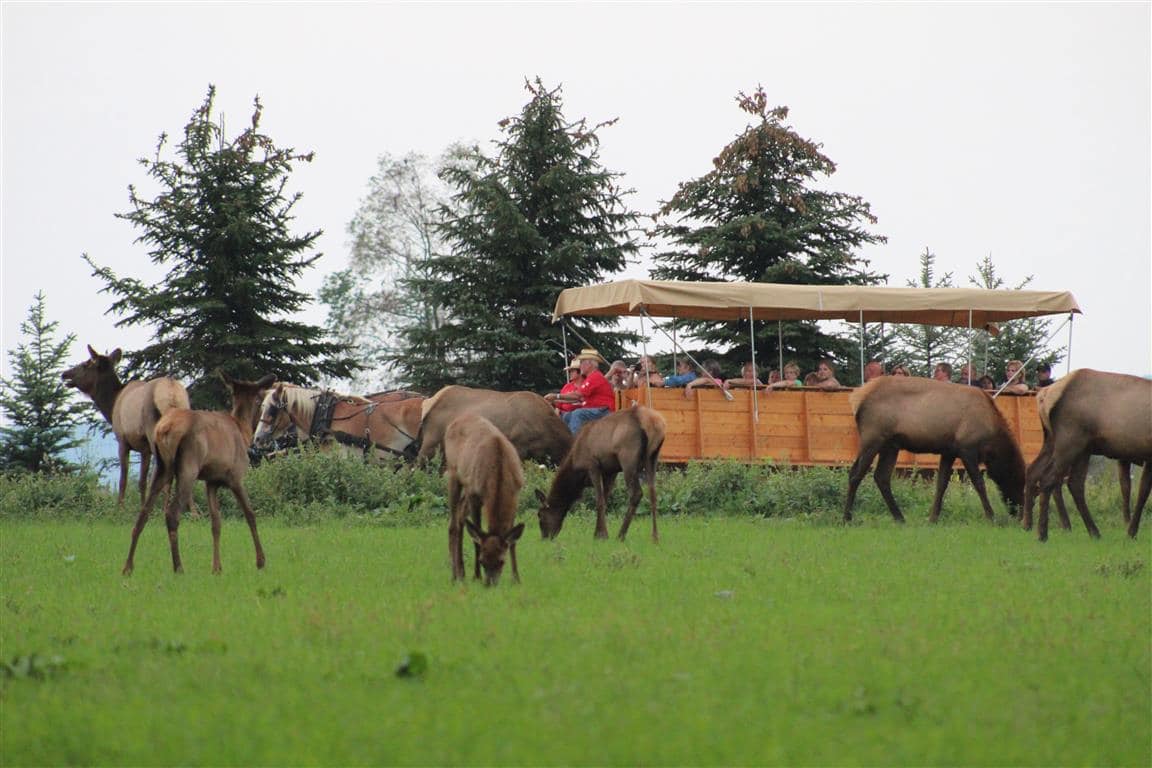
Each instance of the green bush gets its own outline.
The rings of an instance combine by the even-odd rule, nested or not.
[[[93,518],[114,516],[121,513],[117,506],[116,494],[101,486],[99,477],[90,471],[74,474],[25,473],[0,473],[0,518],[79,517]],[[126,499],[126,508],[137,509],[129,506]]]

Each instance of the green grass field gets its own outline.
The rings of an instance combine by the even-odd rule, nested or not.
[[[505,580],[495,589],[449,581],[446,524],[382,527],[356,517],[303,525],[261,520],[269,567],[257,573],[247,528],[234,519],[224,523],[222,576],[210,575],[210,533],[206,521],[188,521],[180,528],[186,574],[173,576],[161,517],[142,536],[134,577],[119,576],[129,537],[128,523],[0,519],[0,658],[9,664],[0,689],[0,761],[5,765],[1109,765],[1152,765],[1152,586],[1149,539],[1127,540],[1113,512],[1097,512],[1104,539],[1055,530],[1046,546],[1014,527],[964,521],[930,527],[911,509],[906,527],[878,515],[850,527],[813,519],[664,517],[659,546],[650,542],[646,516],[635,522],[629,542],[593,541],[590,514],[575,515],[556,542],[540,542],[533,518],[519,549],[522,585]],[[396,675],[409,653],[410,677]]]

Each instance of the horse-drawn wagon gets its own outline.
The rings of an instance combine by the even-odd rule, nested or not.
[[[859,323],[862,338],[865,323],[907,323],[956,326],[994,331],[997,323],[1021,318],[1081,312],[1069,292],[794,285],[626,280],[562,291],[554,308],[554,321],[570,316],[638,316],[653,322],[654,317],[752,321],[841,320]],[[619,393],[621,407],[638,402],[659,410],[668,424],[661,460],[675,463],[704,459],[772,460],[782,464],[848,466],[856,456],[859,440],[847,390],[792,389],[786,390],[745,389],[729,391],[697,389],[686,399],[683,390],[642,387]],[[994,398],[1028,462],[1040,452],[1043,437],[1034,395],[1002,395]],[[896,466],[907,469],[936,468],[940,457],[901,452]]]

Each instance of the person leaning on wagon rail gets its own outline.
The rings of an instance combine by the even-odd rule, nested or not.
[[[945,382],[952,382],[952,378],[953,370],[951,364],[944,362],[938,362],[933,371],[932,378],[935,380]]]
[[[863,374],[863,381],[866,383],[874,379],[879,378],[885,375],[883,364],[879,360],[871,359],[865,364]]]
[[[575,402],[578,407],[561,415],[572,434],[577,434],[583,425],[600,418],[615,410],[616,397],[611,385],[599,369],[599,363],[607,361],[593,348],[585,348],[574,358],[579,364],[579,369],[584,380],[573,394],[552,396],[549,401]]]
[[[1057,381],[1051,377],[1051,366],[1046,363],[1039,363],[1036,368],[1036,372],[1037,378],[1035,388],[1040,389],[1047,387]]]
[[[801,377],[801,369],[798,363],[794,361],[788,361],[783,368],[783,374],[780,380],[769,385],[773,389],[781,389],[804,386]]]
[[[765,385],[758,378],[756,366],[751,362],[745,362],[742,367],[740,377],[725,380],[722,385],[724,389],[739,388],[761,388]]]
[[[718,361],[714,359],[710,359],[703,362],[704,374],[685,385],[684,398],[690,398],[695,387],[723,387],[723,380],[720,365]]]
[[[1003,393],[1018,394],[1026,394],[1030,391],[1028,385],[1025,381],[1023,363],[1018,360],[1009,360],[1006,366],[1006,379],[1002,391]]]
[[[667,388],[679,387],[683,387],[697,378],[692,362],[686,358],[680,358],[676,364],[676,374],[663,378],[663,386]]]
[[[633,367],[632,380],[633,387],[642,387],[646,386],[659,387],[664,386],[664,378],[659,371],[655,361],[651,356],[643,355]]]
[[[809,386],[825,389],[838,389],[842,386],[835,377],[835,369],[832,361],[826,358],[819,362],[815,371],[816,383]]]
[[[910,374],[907,368],[902,364],[898,364],[893,367],[890,375],[896,377],[900,376],[909,378]]]
[[[964,384],[969,384],[975,387],[980,387],[980,376],[977,372],[976,366],[970,362],[961,367],[959,378],[959,383]]]
[[[632,375],[625,364],[622,360],[616,360],[611,364],[605,377],[614,390],[623,390],[631,388],[633,384]]]

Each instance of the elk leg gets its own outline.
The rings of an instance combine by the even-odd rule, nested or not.
[[[509,551],[511,562],[513,579],[515,583],[520,583],[520,579],[518,571],[516,552],[516,542],[513,541],[510,545]]]
[[[468,508],[468,516],[477,530],[481,530],[481,503],[480,499],[473,497],[469,497],[466,501]],[[478,581],[481,577],[481,566],[480,562],[481,552],[481,547],[479,543],[474,540],[474,579]],[[461,567],[463,572],[463,563]]]
[[[130,449],[126,441],[122,438],[118,438],[118,455],[120,467],[118,494],[118,506],[122,507],[125,499],[130,459]]]
[[[939,517],[943,497],[951,478],[955,457],[951,455],[941,454],[937,471],[935,493],[933,503],[930,512],[929,523],[936,523]]]
[[[448,506],[450,519],[449,532],[449,554],[452,571],[453,580],[464,580],[464,573],[462,547],[462,528],[463,512],[460,499],[461,491],[459,482],[454,472],[448,472],[449,501]]]
[[[220,574],[222,570],[219,547],[220,534],[222,525],[218,497],[218,485],[214,483],[206,483],[206,494],[210,517],[213,546],[213,559],[212,570],[213,574]]]
[[[849,472],[849,483],[846,497],[843,517],[844,521],[850,521],[852,517],[851,511],[854,504],[855,497],[860,483],[869,470],[880,446],[867,445],[862,447]]]
[[[1089,465],[1090,454],[1086,454],[1073,465],[1068,475],[1068,487],[1079,512],[1089,534],[1093,538],[1100,538],[1100,533],[1087,508],[1084,492],[1085,481]]]
[[[161,492],[166,492],[165,509],[168,504],[171,496],[169,487],[172,480],[172,472],[157,456],[156,474],[132,531],[130,549],[125,563],[122,570],[122,574],[127,576],[132,574],[134,567],[134,557],[139,537],[146,524],[155,505],[156,499]]]
[[[165,511],[165,515],[172,557],[174,572],[179,573],[183,572],[178,543],[178,530],[181,511],[191,502],[194,486],[197,479],[197,468],[193,466],[190,471],[180,471],[177,480],[177,493],[170,495]]]
[[[1125,524],[1129,524],[1131,520],[1130,494],[1131,490],[1130,463],[1123,461],[1117,461],[1118,476],[1122,498],[1123,508],[1123,519]]]
[[[606,519],[607,489],[605,478],[598,465],[589,471],[590,479],[596,493],[597,517],[594,538],[599,539],[604,539],[608,538]]]
[[[1132,517],[1127,530],[1128,535],[1132,538],[1136,537],[1138,532],[1143,510],[1146,503],[1152,490],[1152,462],[1146,461],[1143,468],[1136,503],[1133,509]]]
[[[258,535],[256,518],[246,491],[242,484],[237,483],[230,487],[243,512],[253,540],[257,568],[262,569],[265,565],[265,554]]]
[[[628,507],[618,535],[619,540],[624,541],[628,530],[639,503],[642,499],[643,493],[636,470],[631,472],[625,471],[625,482],[629,494]]]
[[[140,474],[138,484],[138,492],[139,496],[142,501],[146,498],[146,491],[148,484],[148,473],[150,468],[152,452],[150,447],[145,451],[141,451]]]
[[[648,458],[645,473],[648,486],[652,521],[652,538],[654,542],[659,542],[659,538],[657,528],[657,504],[655,488],[655,471],[656,457],[658,453],[659,447]]]
[[[1031,530],[1033,522],[1033,509],[1037,496],[1043,494],[1040,490],[1040,479],[1051,462],[1050,446],[1046,442],[1037,458],[1026,467],[1023,506],[1021,514],[1021,524],[1023,529]],[[1043,503],[1047,505],[1047,496],[1045,494]]]
[[[904,523],[905,519],[900,510],[891,489],[891,481],[899,450],[896,446],[890,446],[881,451],[874,473],[874,481],[879,489],[895,521],[899,523]]]
[[[977,493],[981,502],[986,520],[994,521],[995,516],[987,494],[987,488],[983,474],[980,470],[977,455],[961,454],[960,458],[969,476],[970,481]]]

